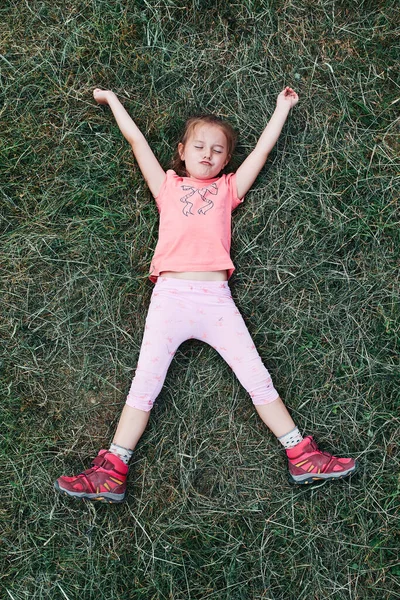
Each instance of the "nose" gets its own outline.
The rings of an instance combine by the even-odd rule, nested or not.
[[[204,154],[204,159],[210,159],[211,151],[208,149],[206,148],[203,150]]]

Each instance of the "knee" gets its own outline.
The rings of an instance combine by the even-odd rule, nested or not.
[[[264,380],[252,385],[249,391],[252,401],[254,405],[263,405],[268,404],[273,402],[279,398],[279,394],[275,388],[270,375]]]
[[[161,390],[165,378],[166,372],[157,372],[141,369],[137,369],[136,373],[131,385],[126,401],[127,404],[133,408],[136,408],[147,412],[151,410],[157,397]]]
[[[262,394],[255,396],[251,394],[252,401],[254,405],[254,406],[258,406],[270,404],[278,400],[279,396],[278,392],[277,392],[274,387],[273,392],[274,393],[266,394]]]
[[[138,396],[133,394],[129,394],[126,400],[126,404],[131,407],[145,412],[150,412],[153,407],[155,400],[153,400],[149,394],[142,394]]]

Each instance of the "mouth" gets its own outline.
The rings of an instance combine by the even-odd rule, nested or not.
[[[211,166],[211,163],[208,161],[201,161],[201,164],[209,166]]]

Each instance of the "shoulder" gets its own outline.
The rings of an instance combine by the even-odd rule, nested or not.
[[[220,180],[224,182],[227,185],[231,185],[233,180],[236,180],[236,173],[230,173],[226,174],[223,174],[220,178]]]
[[[166,172],[167,177],[174,178],[175,178],[179,177],[173,169],[168,169]]]
[[[233,211],[237,206],[243,202],[243,198],[238,198],[237,187],[237,183],[236,172],[222,175],[220,179],[222,184],[226,187],[226,192],[229,196],[231,200],[231,205]]]
[[[157,204],[160,209],[162,207],[163,201],[165,197],[169,197],[174,191],[182,185],[184,178],[177,175],[175,171],[171,169],[166,171],[165,178],[160,189],[159,193],[155,199]]]
[[[173,186],[174,184],[179,183],[182,181],[182,177],[180,177],[176,174],[174,170],[170,169],[166,171],[166,173],[165,178],[162,185],[160,189],[160,191],[156,199],[160,197],[165,191],[166,189],[171,187],[171,185]]]
[[[227,173],[229,174],[224,174],[219,178],[217,183],[219,187],[224,187],[229,195],[236,195],[236,173]]]

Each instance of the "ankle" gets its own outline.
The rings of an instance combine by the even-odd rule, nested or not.
[[[111,443],[109,450],[109,452],[117,456],[122,461],[123,461],[127,466],[133,454],[133,450],[128,449],[118,445],[119,444]]]
[[[296,427],[290,431],[286,434],[277,438],[279,441],[286,450],[293,448],[298,445],[302,440],[303,442],[303,437],[300,433],[298,427]]]

